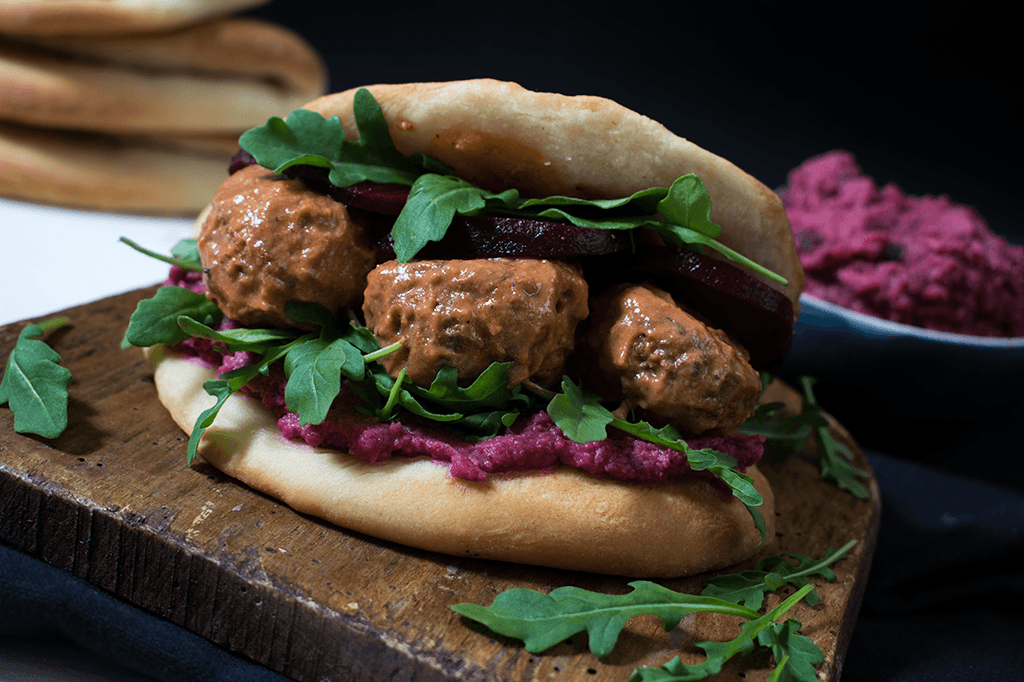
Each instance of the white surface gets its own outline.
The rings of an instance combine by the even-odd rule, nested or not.
[[[123,215],[70,210],[0,199],[0,326],[23,320],[40,321],[54,312],[162,281],[168,272],[168,265],[144,255],[119,242],[119,238],[124,236],[158,253],[167,253],[181,239],[191,236],[193,220],[185,218],[166,218]]]

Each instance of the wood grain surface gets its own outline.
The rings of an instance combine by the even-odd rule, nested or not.
[[[668,633],[656,617],[631,619],[611,655],[598,659],[588,652],[585,638],[576,638],[540,654],[529,654],[518,642],[494,636],[449,610],[452,603],[489,603],[505,588],[525,587],[547,591],[566,584],[613,593],[628,592],[627,579],[443,556],[382,542],[306,517],[224,476],[200,459],[191,469],[185,465],[186,435],[175,426],[156,398],[150,368],[138,349],[120,350],[121,335],[138,300],[153,293],[146,289],[65,311],[73,324],[46,337],[72,372],[68,431],[53,441],[15,433],[10,409],[0,407],[0,541],[64,570],[238,654],[297,680],[625,681],[638,666],[661,666],[677,654],[690,664],[704,659],[693,641],[733,638],[739,631],[739,621],[726,616],[692,615]],[[827,656],[818,673],[821,680],[838,680],[865,586],[881,517],[877,483],[870,481],[872,499],[859,501],[820,479],[815,448],[811,442],[797,454],[761,465],[777,497],[777,533],[762,554],[793,552],[816,557],[855,538],[859,543],[835,566],[836,582],[815,579],[822,600],[813,608],[802,602],[789,613]],[[769,678],[771,660],[766,654],[734,659],[716,679],[752,682]],[[4,363],[23,323],[0,328],[0,364]],[[799,396],[787,387],[774,383],[766,400],[785,400],[790,409],[799,409]],[[701,577],[660,582],[673,589],[699,593]],[[834,434],[854,450],[860,467],[869,465],[845,430],[834,424]],[[769,608],[794,590],[785,587],[766,603]],[[752,568],[758,557],[725,572]]]

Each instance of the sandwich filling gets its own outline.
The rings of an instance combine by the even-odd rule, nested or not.
[[[698,474],[716,482],[714,475],[692,471],[685,453],[619,432],[601,441],[578,443],[567,436],[543,409],[520,418],[491,438],[473,440],[408,413],[393,421],[381,421],[360,410],[361,402],[349,383],[343,387],[323,422],[304,424],[298,414],[287,407],[285,397],[286,376],[279,362],[265,375],[259,375],[245,385],[240,392],[261,403],[276,416],[281,435],[288,440],[300,440],[312,446],[335,448],[369,462],[382,462],[394,457],[426,457],[449,466],[451,476],[467,480],[482,480],[492,474],[544,470],[563,465],[613,479],[651,483],[662,482],[688,474]],[[736,458],[736,469],[743,472],[763,457],[764,437],[733,434],[711,434],[686,438],[692,449],[710,449]],[[172,350],[216,369],[220,375],[254,363],[253,353],[224,351],[223,344],[201,337],[192,337],[171,346]],[[202,275],[173,266],[165,286],[181,287],[201,294],[204,290]],[[227,329],[239,326],[234,320],[224,320],[220,327]]]
[[[369,463],[414,456],[445,464],[453,477],[468,480],[568,466],[599,477],[645,483],[676,482],[692,474],[709,478],[723,495],[737,497],[764,538],[763,498],[745,472],[763,456],[764,439],[734,433],[754,412],[762,386],[757,368],[773,367],[785,353],[791,333],[794,299],[762,280],[788,281],[717,239],[723,228],[711,219],[711,196],[696,172],[613,199],[521,195],[519,189],[483,188],[431,156],[398,152],[382,110],[368,90],[360,89],[352,104],[359,140],[348,140],[339,120],[300,110],[241,137],[248,158],[238,157],[191,246],[183,247],[165,287],[133,314],[125,343],[145,347],[161,344],[218,370],[202,389],[217,400],[197,418],[189,440],[189,462],[220,409],[235,392],[259,401],[274,415],[283,438],[337,449]],[[649,252],[687,257],[650,261]],[[397,131],[416,128],[401,118]]]

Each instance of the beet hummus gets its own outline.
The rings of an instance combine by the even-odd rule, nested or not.
[[[953,203],[947,196],[908,196],[892,183],[880,188],[862,173],[850,152],[836,151],[808,160],[789,174],[787,187],[779,191],[789,218],[806,278],[805,294],[864,314],[932,330],[993,337],[1024,337],[1024,246],[1013,246],[993,233],[975,209]]]
[[[343,389],[323,424],[302,425],[298,414],[286,409],[284,395],[285,378],[280,366],[274,366],[268,376],[251,380],[241,391],[259,401],[277,417],[277,425],[285,439],[303,441],[312,446],[335,448],[372,463],[395,457],[427,457],[447,465],[453,477],[469,480],[482,480],[493,474],[547,470],[562,464],[608,478],[657,484],[689,473],[707,477],[712,486],[721,484],[717,478],[705,472],[692,472],[685,453],[624,434],[598,442],[576,443],[566,436],[544,411],[520,417],[514,425],[490,439],[473,441],[423,420],[381,422],[358,411],[355,396]],[[692,449],[713,449],[734,457],[741,473],[761,459],[764,453],[764,436],[726,435],[702,435],[686,439]],[[253,362],[253,355],[246,352],[224,353],[219,344],[196,336],[174,345],[173,350],[217,369],[218,375]],[[203,275],[173,267],[165,285],[184,287],[199,293],[204,292]],[[241,326],[226,317],[220,327],[229,328]]]

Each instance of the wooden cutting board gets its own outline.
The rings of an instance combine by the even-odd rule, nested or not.
[[[655,617],[631,619],[611,655],[600,659],[589,653],[584,640],[561,644],[542,654],[530,654],[517,642],[492,636],[449,610],[457,602],[491,603],[497,593],[516,586],[547,591],[566,584],[611,593],[628,592],[626,579],[443,556],[382,542],[306,517],[228,478],[200,459],[191,469],[185,465],[186,436],[171,421],[156,398],[150,368],[138,349],[120,350],[120,339],[135,304],[154,290],[145,289],[65,311],[73,324],[46,337],[75,376],[70,391],[68,431],[53,441],[14,433],[10,409],[0,407],[0,540],[206,638],[224,648],[298,680],[527,680],[625,682],[638,666],[660,666],[678,654],[691,664],[703,660],[693,641],[733,638],[739,623],[724,616],[691,616],[667,634]],[[820,479],[813,442],[793,457],[761,465],[777,497],[777,535],[763,553],[795,552],[817,558],[855,538],[859,542],[834,568],[839,577],[832,583],[817,579],[821,601],[813,608],[802,602],[789,613],[826,655],[818,678],[837,681],[867,579],[880,521],[880,499],[876,481],[870,480],[871,500],[859,501]],[[734,660],[716,679],[758,681],[770,676],[768,656]],[[23,323],[0,328],[0,363],[2,367]],[[774,383],[767,400],[785,400],[794,411],[800,399],[790,388]],[[700,577],[660,582],[677,591],[700,592]],[[854,450],[860,467],[869,465],[846,431],[834,424],[835,435]],[[756,558],[727,572],[753,567]]]

